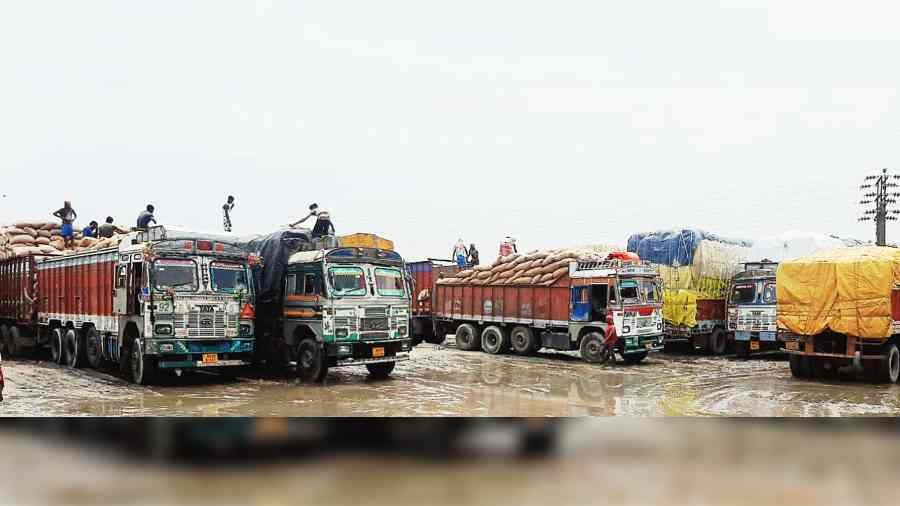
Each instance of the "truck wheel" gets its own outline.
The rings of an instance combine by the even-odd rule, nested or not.
[[[708,341],[709,345],[708,350],[711,355],[718,356],[725,354],[727,347],[727,336],[724,330],[718,328],[709,336]]]
[[[89,327],[84,331],[85,353],[88,365],[94,369],[99,369],[102,364],[102,340],[94,327]]]
[[[879,363],[879,381],[886,383],[897,383],[900,378],[900,349],[895,343],[888,343],[884,348],[883,354],[886,356]]]
[[[481,339],[474,325],[470,324],[463,324],[458,327],[456,334],[456,342],[458,348],[464,351],[475,351],[481,347]]]
[[[536,338],[533,332],[529,327],[521,326],[517,326],[510,332],[510,343],[513,350],[516,354],[526,356],[534,354],[537,351],[538,345]]]
[[[481,337],[482,347],[485,352],[494,355],[501,355],[509,352],[510,348],[510,339],[508,334],[502,328],[495,326],[488,326],[483,332]]]
[[[130,348],[130,366],[131,380],[134,384],[141,385],[149,385],[153,380],[156,370],[156,365],[154,361],[144,356],[142,343],[140,339],[136,339],[132,341]]]
[[[80,345],[78,337],[74,329],[68,329],[64,335],[63,339],[64,347],[64,353],[65,357],[64,361],[68,367],[73,369],[82,367],[84,361],[82,359],[83,353],[83,346],[78,346]]]
[[[390,363],[369,364],[366,366],[368,370],[369,374],[373,379],[377,379],[381,380],[389,378],[392,372],[394,371],[396,364],[395,362],[388,362]]]
[[[648,352],[643,352],[639,353],[631,354],[624,356],[624,360],[626,364],[631,365],[636,365],[642,362],[649,356]]]
[[[603,364],[609,361],[612,357],[613,350],[608,349],[605,344],[602,334],[595,331],[584,336],[581,343],[580,350],[581,357],[588,363]]]
[[[6,347],[9,334],[9,328],[4,324],[0,324],[0,354],[7,355],[8,351]]]
[[[20,336],[19,329],[15,326],[11,326],[8,331],[8,334],[5,340],[6,347],[6,351],[10,359],[13,359],[19,356],[20,351],[17,340]]]
[[[791,372],[794,378],[802,379],[807,377],[807,371],[804,362],[805,357],[800,356],[796,355],[791,355],[789,359]],[[748,348],[749,351],[749,345]]]
[[[750,342],[744,341],[735,341],[735,353],[737,358],[745,360],[750,358],[751,354],[750,346]]]
[[[313,338],[306,338],[299,344],[298,349],[297,370],[299,378],[304,382],[311,383],[320,383],[324,381],[328,371],[328,367],[321,347]]]
[[[51,333],[50,339],[51,351],[51,362],[62,365],[64,358],[63,336],[61,328],[55,328]]]

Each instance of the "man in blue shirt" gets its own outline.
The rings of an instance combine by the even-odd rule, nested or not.
[[[155,208],[153,205],[147,205],[146,210],[141,212],[137,219],[137,228],[142,229],[146,229],[149,227],[150,223],[157,224],[154,216]]]
[[[95,238],[98,236],[98,232],[99,224],[95,221],[91,221],[88,227],[84,228],[82,232],[82,237],[88,237]]]

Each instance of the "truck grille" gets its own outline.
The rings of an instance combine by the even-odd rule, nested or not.
[[[180,329],[187,329],[187,336],[199,338],[222,338],[226,337],[226,329],[236,330],[238,324],[237,315],[227,315],[221,311],[214,313],[198,313],[178,314],[173,317],[173,324],[176,331]]]
[[[387,308],[365,308],[365,316],[371,318],[382,318],[387,317]]]
[[[369,333],[361,335],[361,340],[365,341],[378,340],[385,340],[390,338],[389,332],[375,332],[373,333]]]
[[[653,324],[653,319],[650,317],[641,317],[637,319],[637,327],[640,328],[644,328],[651,327]]]
[[[385,318],[366,318],[362,319],[361,324],[361,331],[379,331],[388,330],[389,328],[388,318],[384,317]]]
[[[355,332],[359,330],[358,322],[357,318],[353,317],[334,317],[334,328],[347,328],[351,332]]]
[[[759,316],[742,314],[737,318],[737,330],[744,331],[775,331],[777,323],[775,315],[763,315]]]

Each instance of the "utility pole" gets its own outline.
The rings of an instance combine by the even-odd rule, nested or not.
[[[860,188],[864,193],[865,200],[860,201],[860,205],[864,207],[863,216],[859,220],[860,222],[869,221],[876,221],[876,245],[881,246],[887,246],[886,229],[886,221],[897,221],[900,211],[890,208],[898,203],[897,199],[900,195],[894,188],[900,187],[896,181],[900,180],[900,175],[888,175],[888,169],[882,169],[882,174],[875,176],[867,176],[864,183]]]

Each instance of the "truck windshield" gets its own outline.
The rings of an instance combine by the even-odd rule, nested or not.
[[[358,267],[330,267],[329,272],[333,292],[339,296],[365,296],[367,292],[365,275],[362,269]]]
[[[398,269],[386,268],[376,268],[375,271],[376,284],[379,295],[387,297],[401,297],[405,296],[404,281],[402,274]]]
[[[637,279],[624,279],[619,282],[619,290],[621,302],[623,304],[633,304],[642,302],[641,297],[640,284]]]
[[[766,283],[763,293],[763,299],[764,303],[770,304],[774,304],[777,300],[777,291],[775,283]]]
[[[227,262],[212,262],[210,265],[210,281],[212,290],[219,293],[235,294],[248,292],[249,286],[246,266],[240,264]]]
[[[640,281],[643,298],[643,302],[650,303],[658,303],[662,301],[661,292],[660,294],[659,286],[655,283],[653,279],[642,278]]]
[[[192,260],[170,259],[161,259],[155,261],[153,265],[153,283],[157,291],[163,291],[167,289],[172,289],[178,292],[193,292],[198,289],[197,272],[196,264]]]
[[[751,304],[755,302],[756,298],[756,284],[750,284],[748,285],[738,285],[733,288],[731,299],[731,304]]]

